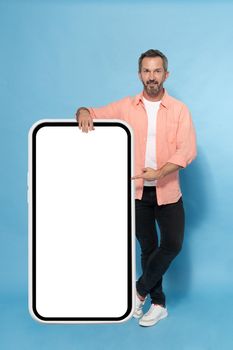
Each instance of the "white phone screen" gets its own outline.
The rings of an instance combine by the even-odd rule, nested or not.
[[[30,299],[30,311],[37,320],[44,322],[121,322],[131,317],[133,306],[134,236],[134,206],[132,180],[132,134],[130,128],[123,122],[118,120],[93,122],[96,130],[83,134],[74,121],[49,120],[39,122],[31,128],[29,135],[29,203]]]

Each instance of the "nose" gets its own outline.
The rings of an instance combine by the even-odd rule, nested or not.
[[[155,80],[155,73],[154,72],[150,72],[149,79],[151,80]]]

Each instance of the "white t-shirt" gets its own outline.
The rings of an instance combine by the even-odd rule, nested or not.
[[[146,111],[147,112],[148,122],[147,141],[146,148],[145,167],[150,167],[154,169],[157,169],[156,155],[156,133],[157,115],[161,101],[159,101],[153,102],[148,100],[143,97],[143,100]],[[144,186],[155,186],[157,182],[156,180],[152,181],[148,181],[144,180]]]

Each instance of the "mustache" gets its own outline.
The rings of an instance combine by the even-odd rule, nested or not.
[[[158,84],[158,82],[154,80],[149,80],[145,83],[148,84],[153,84],[151,83],[155,84]]]

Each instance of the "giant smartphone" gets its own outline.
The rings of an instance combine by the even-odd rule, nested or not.
[[[82,133],[74,120],[52,120],[39,120],[29,130],[29,154],[28,191],[29,213],[29,309],[32,316],[39,321],[46,323],[95,323],[122,322],[128,320],[132,315],[134,304],[135,263],[134,244],[134,188],[131,180],[133,165],[133,132],[128,124],[120,120],[94,120],[95,130],[88,133]]]

